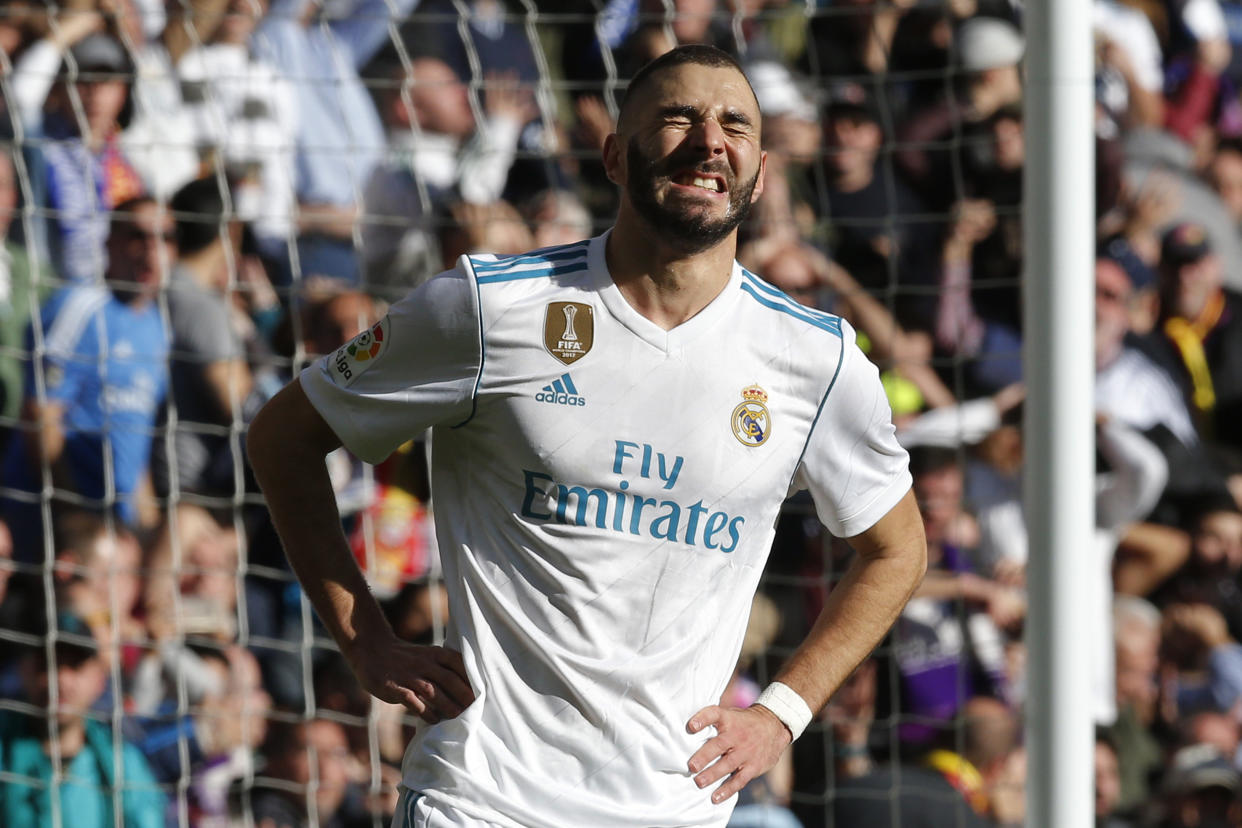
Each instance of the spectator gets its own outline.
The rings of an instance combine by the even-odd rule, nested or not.
[[[29,828],[52,824],[53,814],[70,815],[74,828],[102,828],[113,825],[117,792],[124,825],[134,828],[160,828],[164,823],[165,799],[140,752],[129,742],[114,743],[111,726],[90,717],[89,711],[103,693],[107,671],[89,627],[79,617],[63,611],[55,616],[55,627],[37,632],[56,635],[55,662],[49,664],[44,647],[30,648],[20,661],[25,699],[55,719],[52,729],[31,715],[8,710],[0,712],[0,753],[4,758],[4,771],[12,776],[0,789],[0,822],[11,828]],[[59,803],[52,803],[53,775],[59,779]],[[54,692],[57,704],[54,709],[49,704]],[[35,622],[44,616],[37,612]]]
[[[1165,608],[1162,636],[1162,658],[1172,669],[1177,682],[1172,686],[1176,695],[1171,701],[1178,716],[1185,716],[1205,710],[1221,712],[1230,710],[1242,697],[1242,646],[1229,636],[1227,624],[1219,611],[1209,605],[1201,604],[1174,604]]]
[[[904,742],[925,747],[949,730],[952,722],[968,699],[981,694],[1004,700],[1008,694],[1001,629],[1019,622],[1025,612],[1025,600],[1013,589],[972,573],[966,551],[956,544],[954,531],[962,515],[963,474],[955,450],[920,447],[911,450],[911,471],[928,544],[928,576],[894,626],[893,660],[900,694],[897,705],[903,716],[899,731]]]
[[[962,753],[947,748],[932,751],[918,764],[893,764],[882,766],[864,775],[838,781],[831,809],[832,819],[827,825],[856,825],[863,826],[897,824],[914,828],[937,828],[941,826],[980,827],[991,824],[989,789],[1003,771],[1015,745],[1018,728],[1012,713],[1000,703],[985,699],[973,699],[964,706]],[[825,825],[824,821],[808,809],[798,809],[805,826]]]
[[[1159,610],[1143,599],[1120,595],[1114,600],[1113,611],[1117,721],[1106,731],[1116,747],[1121,788],[1116,811],[1128,815],[1142,809],[1151,793],[1150,780],[1163,766],[1161,747],[1151,730],[1158,722],[1161,619]]]
[[[531,227],[534,247],[540,248],[570,243],[591,237],[594,233],[592,218],[586,207],[578,197],[568,190],[544,190],[530,199],[524,206],[524,213]]]
[[[198,175],[200,159],[194,139],[193,124],[185,107],[174,67],[190,43],[209,38],[220,17],[212,8],[218,0],[197,0],[172,7],[173,14],[144,14],[143,0],[109,0],[98,5],[115,20],[117,37],[126,46],[133,65],[131,84],[133,115],[120,138],[126,156],[142,179],[146,191],[162,201]]]
[[[942,267],[935,330],[942,349],[955,356],[979,358],[967,366],[968,389],[988,394],[1021,379],[1019,354],[1022,328],[1021,277],[1023,268],[1022,185],[1025,151],[1021,106],[1010,103],[977,126],[977,139],[963,141],[961,176],[965,195],[953,208],[954,218],[942,249]],[[978,321],[965,319],[967,295]]]
[[[169,366],[174,429],[170,440],[157,441],[151,472],[157,494],[165,496],[175,491],[202,494],[231,495],[235,487],[234,455],[240,457],[239,432],[243,406],[254,384],[226,297],[241,260],[242,224],[228,210],[216,176],[193,181],[177,193],[170,205],[177,218],[178,260],[171,273],[166,292],[172,356]]]
[[[898,129],[898,142],[903,146],[894,157],[917,192],[932,209],[942,209],[969,194],[958,186],[953,170],[962,168],[961,158],[953,156],[973,144],[972,138],[988,128],[989,119],[1003,109],[1020,104],[1022,97],[1022,84],[1019,66],[1024,50],[1024,41],[1017,27],[1005,20],[981,15],[966,20],[959,27],[954,38],[958,60],[962,73],[962,82],[957,93],[916,110]],[[942,142],[946,142],[950,149],[941,150]]]
[[[394,86],[382,96],[382,115],[388,128],[390,157],[373,171],[365,191],[371,220],[365,233],[368,285],[397,288],[401,294],[441,270],[434,243],[437,220],[452,202],[486,205],[502,197],[522,126],[534,112],[531,100],[513,84],[512,77],[489,76],[484,122],[476,124],[467,89],[448,64],[436,58],[424,57],[413,60],[408,71],[398,62],[393,69]]]
[[[746,71],[760,105],[763,148],[768,153],[763,194],[753,207],[748,223],[757,239],[776,237],[789,241],[814,232],[815,201],[818,170],[821,158],[823,130],[820,123],[818,108],[813,98],[783,65],[771,60],[758,60],[747,64]],[[580,115],[587,99],[580,100]]]
[[[1210,184],[1220,198],[1237,228],[1242,229],[1242,140],[1235,138],[1220,141],[1207,171]]]
[[[231,646],[221,649],[202,647],[190,650],[198,660],[196,667],[206,679],[201,692],[192,692],[197,682],[187,681],[188,706],[180,706],[176,691],[168,695],[152,713],[126,718],[124,732],[127,738],[144,753],[157,780],[163,785],[176,786],[189,780],[187,802],[191,824],[206,824],[207,819],[223,821],[227,816],[229,786],[250,776],[254,770],[254,752],[265,738],[271,702],[260,683],[258,666],[253,655],[241,647]],[[176,813],[170,810],[169,820],[176,820]]]
[[[1209,711],[1204,711],[1191,716],[1182,721],[1183,745],[1206,744],[1211,745],[1237,769],[1239,745],[1242,738],[1242,726],[1232,712],[1224,713]]]
[[[537,57],[519,18],[501,0],[469,0],[462,7],[447,0],[424,0],[401,26],[399,36],[412,58],[431,57],[445,64],[456,77],[466,78],[476,71],[481,75],[512,73],[523,85],[533,85],[541,80]],[[463,10],[466,24],[464,31],[458,22],[458,16]]]
[[[1145,337],[1155,329],[1160,309],[1158,278],[1155,267],[1150,265],[1132,236],[1119,234],[1104,239],[1097,249],[1097,258],[1110,259],[1118,264],[1128,278],[1130,286],[1129,298],[1126,302],[1128,322],[1127,337]]]
[[[1242,296],[1225,287],[1222,265],[1201,225],[1182,223],[1169,230],[1164,237],[1161,260],[1161,337],[1158,341],[1159,353],[1180,383],[1202,432],[1208,439],[1237,452],[1242,452],[1242,364],[1237,360],[1242,353]]]
[[[12,535],[8,528],[7,524],[0,520],[0,607],[4,606],[10,580],[13,574],[13,556],[14,552]],[[3,622],[8,617],[0,612],[0,626],[4,626]]]
[[[299,132],[300,112],[294,86],[278,67],[255,56],[254,31],[267,13],[268,0],[227,0],[223,18],[211,37],[187,51],[175,65],[185,106],[194,124],[197,145],[201,153],[215,153],[231,182],[233,211],[253,229],[261,255],[275,262],[288,257],[287,245],[292,234],[296,200],[294,149]]]
[[[1104,731],[1097,730],[1095,739],[1093,763],[1094,771],[1094,805],[1095,825],[1099,828],[1134,828],[1134,823],[1118,816],[1116,810],[1120,800],[1121,786],[1117,750]]]
[[[262,768],[263,775],[286,784],[278,788],[256,788],[251,799],[255,824],[274,828],[301,828],[309,823],[324,828],[340,828],[344,825],[338,813],[346,797],[348,780],[347,763],[349,752],[344,727],[329,718],[306,721],[271,723],[262,751],[267,764]]]
[[[1096,78],[1097,134],[1110,139],[1133,127],[1159,127],[1164,121],[1163,74],[1161,48],[1151,21],[1140,10],[1119,0],[1095,0],[1092,7],[1096,49]]]
[[[1230,635],[1236,640],[1242,640],[1242,593],[1238,576],[1242,571],[1242,514],[1232,499],[1221,498],[1201,505],[1200,511],[1189,524],[1189,559],[1157,593],[1156,600],[1166,603],[1204,603],[1220,611],[1228,625]]]
[[[254,34],[252,55],[272,66],[280,67],[293,85],[299,114],[295,168],[299,209],[296,256],[284,262],[280,282],[287,286],[295,277],[326,276],[357,284],[360,274],[354,244],[357,220],[364,206],[357,201],[384,149],[383,125],[358,72],[386,42],[391,16],[405,17],[416,0],[396,0],[391,5],[383,0],[359,0],[345,17],[332,17],[318,0],[276,0]],[[334,95],[321,94],[324,88],[334,89]]]
[[[1173,18],[1170,57],[1166,62],[1166,85],[1169,89],[1164,127],[1195,148],[1198,158],[1209,156],[1216,141],[1215,129],[1220,126],[1236,135],[1241,127],[1236,88],[1226,72],[1231,60],[1231,50],[1225,20],[1217,0],[1189,0],[1170,8]]]
[[[0,253],[0,453],[19,416],[23,397],[22,362],[18,354],[24,346],[24,335],[33,311],[51,291],[49,273],[36,256],[33,260],[25,246],[11,238],[10,227],[17,216],[18,182],[11,152],[6,148],[0,148],[0,239],[4,240]]]
[[[928,269],[931,256],[932,228],[916,218],[928,211],[921,200],[895,175],[890,160],[880,157],[885,135],[878,112],[862,84],[843,82],[834,86],[828,105],[825,127],[825,177],[827,184],[821,208],[834,229],[834,259],[866,289],[895,296],[897,319],[906,327],[929,330],[932,311],[927,306],[927,292],[918,290],[934,281],[934,273]]]
[[[117,665],[124,680],[130,676],[139,654],[138,647],[147,639],[139,615],[142,584],[142,550],[135,536],[123,526],[111,525],[99,515],[89,512],[69,512],[60,516],[55,526],[56,560],[54,565],[55,593],[58,607],[67,608],[87,623],[100,647],[100,655],[106,667]]]
[[[149,572],[144,588],[145,615],[152,638],[157,642],[179,642],[182,636],[194,636],[218,643],[234,641],[236,630],[238,538],[233,528],[224,528],[202,507],[183,502],[171,509],[157,535],[148,559]]]
[[[1183,522],[1182,513],[1206,499],[1228,495],[1227,483],[1200,439],[1185,402],[1169,372],[1146,355],[1129,333],[1136,288],[1151,278],[1150,270],[1131,252],[1113,246],[1112,256],[1104,255],[1096,260],[1095,345],[1096,374],[1095,397],[1099,412],[1141,432],[1160,448],[1169,468],[1168,480],[1153,518],[1175,524]]]
[[[22,419],[29,429],[9,445],[4,461],[3,482],[10,491],[39,492],[45,471],[59,490],[81,496],[91,507],[114,510],[124,524],[135,527],[151,520],[147,471],[154,422],[167,385],[165,362],[168,352],[166,333],[156,298],[163,276],[176,254],[172,217],[144,196],[116,206],[107,243],[109,264],[104,285],[73,285],[56,294],[43,309],[44,352],[41,364],[31,366]],[[0,503],[11,518],[21,559],[32,560],[41,546],[41,517],[38,502],[10,497]],[[35,372],[41,372],[44,393],[36,396]]]
[[[105,242],[109,231],[106,212],[142,194],[143,183],[118,139],[133,117],[132,87],[134,66],[120,41],[100,31],[101,18],[92,12],[68,13],[49,36],[30,47],[13,73],[14,104],[26,138],[36,196],[49,210],[48,241],[52,263],[59,276],[71,282],[97,283],[106,270]]]
[[[1207,828],[1218,825],[1235,825],[1242,821],[1242,801],[1239,797],[1242,779],[1227,759],[1219,754],[1213,746],[1200,744],[1183,748],[1172,757],[1168,777],[1162,792],[1159,828]]]

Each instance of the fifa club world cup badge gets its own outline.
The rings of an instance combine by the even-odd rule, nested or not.
[[[593,345],[594,331],[594,315],[592,306],[584,303],[574,302],[550,302],[546,309],[544,328],[544,344],[547,351],[565,365],[571,365],[589,352]]]
[[[741,393],[743,401],[734,408],[731,418],[732,431],[739,442],[749,447],[756,447],[765,443],[770,435],[771,418],[766,405],[768,394],[756,384],[743,389]]]

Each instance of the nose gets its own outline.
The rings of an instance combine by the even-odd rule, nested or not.
[[[706,150],[707,154],[712,156],[723,154],[726,148],[724,132],[718,120],[712,117],[708,117],[699,121],[691,133],[691,139],[694,147]]]

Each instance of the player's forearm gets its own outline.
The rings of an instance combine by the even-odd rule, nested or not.
[[[358,638],[373,642],[376,637],[392,632],[352,555],[342,531],[339,514],[324,459],[335,441],[303,421],[301,402],[310,405],[296,380],[260,411],[251,426],[248,441],[249,457],[291,566],[318,615],[348,658]]]
[[[813,712],[819,711],[842,683],[882,640],[921,581],[926,567],[926,547],[912,494],[908,494],[885,520],[893,519],[884,538],[878,544],[872,539],[855,538],[854,544],[858,554],[842,579],[829,595],[825,606],[806,638],[778,673],[776,679],[797,692]]]

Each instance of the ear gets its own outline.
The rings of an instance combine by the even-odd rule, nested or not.
[[[625,153],[621,145],[621,138],[615,133],[611,133],[605,139],[602,151],[602,159],[606,173],[610,181],[619,186],[624,186],[626,178],[625,161]]]
[[[410,128],[418,116],[410,110],[414,105],[412,92],[409,92],[410,107],[406,105],[407,93],[409,89],[410,79],[404,78],[400,85],[393,89],[389,95],[386,110],[383,114],[387,116],[394,128]]]
[[[752,205],[758,201],[764,189],[766,173],[766,162],[768,153],[762,150],[760,158],[760,166],[756,180],[755,186],[751,195],[750,202]]]

